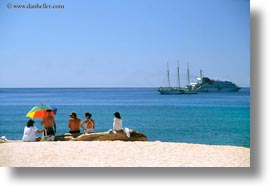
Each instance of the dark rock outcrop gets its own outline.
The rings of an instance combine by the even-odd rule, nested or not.
[[[55,136],[55,141],[113,141],[117,140],[128,141],[147,141],[147,137],[143,134],[141,133],[130,129],[130,137],[127,136],[125,132],[121,130],[122,131],[103,132],[98,133],[82,134],[83,133],[70,134],[68,133],[63,135],[57,136]]]
[[[5,143],[8,142],[4,139],[0,138],[0,143]]]

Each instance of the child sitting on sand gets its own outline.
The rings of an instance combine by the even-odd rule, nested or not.
[[[34,125],[34,120],[30,119],[29,119],[25,128],[24,129],[24,133],[22,139],[24,141],[40,141],[41,139],[40,137],[36,137],[36,133],[40,133],[44,132],[44,128],[43,130],[38,130]]]

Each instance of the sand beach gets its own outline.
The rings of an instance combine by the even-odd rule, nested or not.
[[[223,146],[195,144],[164,142],[154,141],[156,142],[134,142],[112,141],[66,141],[44,142],[32,142],[10,141],[7,143],[0,143],[0,166],[3,167],[250,167],[250,148],[231,146]]]

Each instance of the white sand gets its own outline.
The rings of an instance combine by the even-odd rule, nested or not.
[[[133,142],[111,141],[71,142],[17,142],[13,142],[0,144],[0,166],[5,167],[250,167],[250,148],[228,146],[219,146],[179,143],[155,142]]]

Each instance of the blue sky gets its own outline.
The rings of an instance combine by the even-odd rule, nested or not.
[[[241,86],[250,86],[250,4],[248,0],[119,0],[60,1],[52,0],[5,1],[1,0],[0,8],[0,87],[149,87],[166,86],[166,63],[169,62],[171,74],[172,85],[176,85],[176,76],[177,60],[179,60],[182,87],[186,84],[186,67],[189,62],[191,79],[199,75],[199,70],[203,69],[203,75],[218,79],[230,80]],[[65,9],[23,9],[7,8],[7,3],[15,4],[63,4]]]

